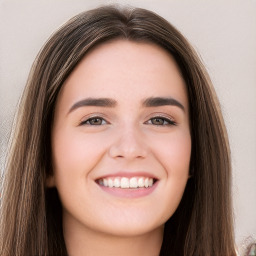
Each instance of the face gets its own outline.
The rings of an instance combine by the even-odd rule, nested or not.
[[[48,181],[48,186],[56,186],[63,208],[63,226],[73,232],[91,230],[113,235],[138,235],[162,228],[164,224],[175,211],[182,197],[188,177],[191,148],[191,139],[189,125],[189,113],[187,93],[184,82],[172,57],[163,49],[155,45],[147,43],[140,43],[118,40],[98,46],[88,53],[68,78],[62,88],[57,101],[52,132],[52,145],[54,168],[54,174]]]

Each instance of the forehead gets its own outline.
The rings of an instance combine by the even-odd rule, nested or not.
[[[187,106],[187,99],[186,86],[178,67],[172,56],[166,50],[155,44],[142,42],[134,42],[126,40],[116,40],[98,45],[88,53],[77,66],[65,82],[60,96],[70,100],[79,100],[79,97],[108,97],[123,100],[134,98],[134,100],[143,98],[159,96],[164,97],[168,96],[175,97]]]

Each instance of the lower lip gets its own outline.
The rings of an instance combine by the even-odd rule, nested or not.
[[[101,189],[105,192],[117,197],[130,198],[137,198],[146,196],[150,194],[154,191],[156,187],[158,182],[155,182],[151,187],[145,188],[132,188],[126,189],[111,187],[113,188],[103,186],[98,184]]]

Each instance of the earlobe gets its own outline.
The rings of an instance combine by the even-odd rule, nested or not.
[[[54,175],[49,175],[46,179],[46,187],[49,188],[55,187],[55,179]]]

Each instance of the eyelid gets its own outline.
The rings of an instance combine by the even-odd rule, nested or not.
[[[174,118],[168,115],[160,113],[153,113],[155,114],[151,115],[148,117],[146,122],[144,123],[147,124],[148,124],[149,121],[155,118],[163,119],[168,122],[168,124],[158,125],[154,125],[157,126],[176,126],[177,124],[177,123],[174,119]],[[155,124],[150,124],[153,125]]]
[[[94,126],[99,126],[109,124],[109,123],[105,117],[101,114],[97,113],[98,114],[94,114],[88,115],[82,119],[79,123],[79,126],[88,125],[88,126],[92,126],[94,125],[87,124],[85,123],[92,119],[97,119],[97,118],[105,121],[105,123],[104,124],[96,125]]]
[[[159,113],[154,113],[147,116],[145,123],[143,124],[148,124],[158,126],[172,126],[177,125],[177,123],[173,117],[167,114]],[[87,122],[91,119],[97,118],[103,120],[104,122],[104,123],[99,125],[95,125],[95,126],[99,126],[103,125],[110,124],[110,123],[107,119],[104,114],[98,113],[92,113],[94,114],[89,114],[85,116],[80,120],[78,125],[81,126],[85,125],[92,126],[94,125],[86,124],[86,122]],[[169,124],[163,124],[161,125],[151,124],[148,122],[153,119],[156,118],[164,119]]]

